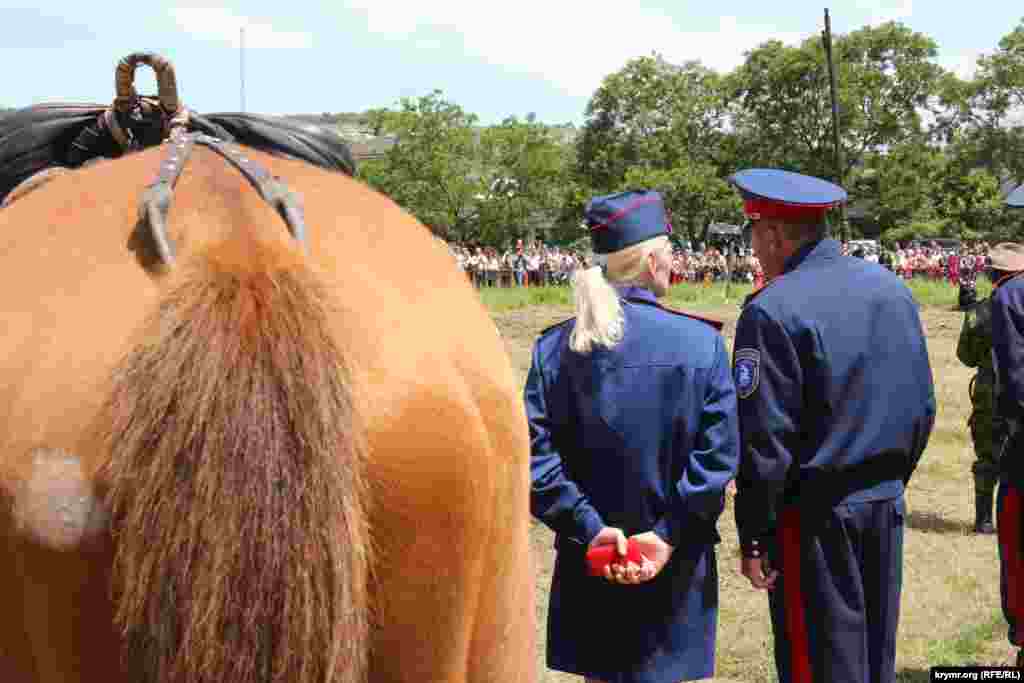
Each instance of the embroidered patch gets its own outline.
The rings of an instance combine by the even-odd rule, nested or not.
[[[739,398],[749,398],[757,388],[759,380],[760,353],[757,349],[744,348],[736,350],[734,365],[734,378]]]

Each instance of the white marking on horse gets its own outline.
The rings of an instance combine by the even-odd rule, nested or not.
[[[16,490],[14,505],[14,513],[19,531],[35,542],[55,550],[66,551],[78,548],[86,541],[97,537],[109,527],[109,515],[94,492],[92,482],[86,480],[78,457],[60,450],[37,448],[31,452],[32,469]]]

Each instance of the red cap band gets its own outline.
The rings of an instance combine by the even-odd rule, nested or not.
[[[790,204],[761,199],[749,199],[744,201],[744,213],[753,220],[769,219],[796,220],[822,218],[835,204]]]

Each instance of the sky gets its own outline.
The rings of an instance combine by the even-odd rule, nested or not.
[[[239,111],[243,110],[268,114],[349,112],[397,105],[400,98],[424,95],[436,89],[486,124],[533,113],[544,123],[582,125],[587,101],[604,76],[623,67],[629,59],[658,52],[673,62],[695,60],[724,73],[743,63],[743,53],[772,38],[793,45],[822,31],[825,0],[733,0],[727,3],[684,0],[629,2],[558,0],[521,0],[499,3],[482,0],[337,0],[321,3],[258,0],[202,5],[160,0],[132,3],[49,0],[43,5],[0,0],[0,107],[20,107],[43,102],[109,102],[114,97],[114,70],[119,58],[136,51],[156,51],[174,63],[182,102],[199,113]],[[833,3],[830,9],[833,33],[843,33],[895,19],[933,38],[939,46],[938,64],[967,77],[979,55],[991,53],[1024,16],[1024,6],[1009,0],[978,0],[967,5],[935,0],[862,0]],[[147,68],[138,69],[136,88],[143,94],[156,93],[155,79]]]

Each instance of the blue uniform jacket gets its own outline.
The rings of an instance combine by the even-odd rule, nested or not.
[[[936,408],[932,372],[916,303],[902,280],[882,267],[858,258],[842,256],[838,242],[826,239],[805,246],[786,263],[784,273],[747,301],[738,323],[734,356],[734,370],[739,401],[742,449],[737,485],[736,518],[743,553],[755,556],[755,545],[769,547],[775,535],[777,506],[791,502],[833,504],[898,498],[925,448],[934,423]]]
[[[993,356],[997,382],[997,411],[1011,426],[1012,439],[1002,448],[1001,469],[1004,475],[1014,474],[1014,483],[1020,484],[1024,473],[1020,457],[1010,457],[1009,453],[1020,453],[1024,443],[1024,276],[1019,275],[998,282],[992,297]]]
[[[576,320],[572,319],[546,330],[535,345],[524,394],[531,439],[532,513],[557,533],[557,543],[589,544],[604,525],[622,528],[627,536],[652,530],[672,546],[718,541],[715,524],[724,506],[724,488],[735,475],[738,462],[738,428],[735,391],[723,337],[708,324],[661,307],[652,293],[643,288],[622,288],[625,330],[622,342],[613,349],[598,348],[586,357],[569,350],[568,342]]]

